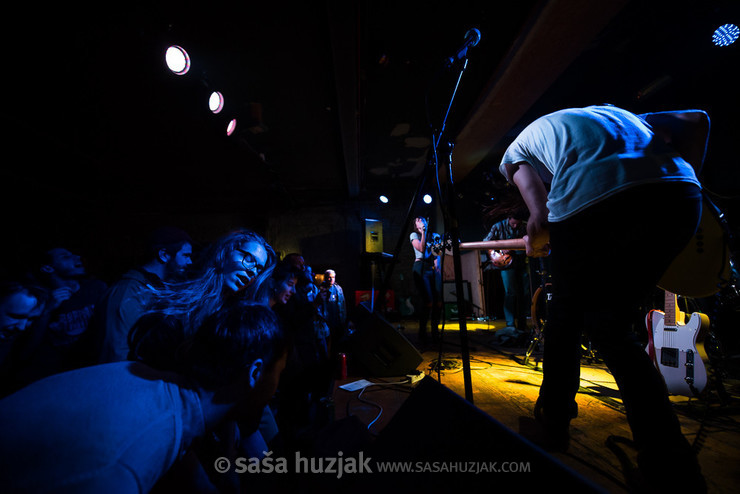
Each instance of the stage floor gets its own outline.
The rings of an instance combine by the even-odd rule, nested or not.
[[[631,492],[623,465],[634,466],[635,452],[625,443],[617,441],[615,450],[606,444],[610,436],[632,439],[618,388],[608,369],[597,357],[593,360],[582,360],[581,385],[578,395],[579,417],[571,422],[571,445],[567,454],[552,454],[571,468],[612,492]],[[504,346],[497,344],[496,332],[504,327],[503,321],[467,321],[467,331],[473,404],[513,431],[525,437],[529,435],[533,421],[532,411],[542,379],[540,353],[536,351],[528,362],[524,362],[525,346]],[[710,493],[735,492],[740,481],[740,374],[731,368],[722,381],[724,392],[711,391],[706,400],[692,399],[680,396],[671,397],[680,420],[684,433],[690,442],[697,441],[701,443],[698,456]],[[419,346],[417,335],[418,326],[413,320],[402,320],[390,323],[419,350],[424,358],[418,369],[464,398],[465,384],[459,326],[455,323],[446,325],[442,346]]]

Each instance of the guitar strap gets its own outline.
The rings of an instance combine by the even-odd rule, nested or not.
[[[654,311],[650,310],[648,314],[647,322],[648,344],[648,353],[650,358],[654,364],[657,364],[657,359],[655,351],[654,343],[653,326],[653,315]]]
[[[708,195],[705,188],[703,186],[701,190],[702,196],[702,207],[707,207],[711,210],[713,215],[721,226],[723,241],[725,245],[731,245],[731,234],[724,214],[714,203]],[[717,276],[720,281],[720,287],[726,286],[730,280],[726,278],[727,270],[723,267],[729,264],[729,259],[727,258],[729,249],[722,249],[722,261],[720,264],[720,269]]]

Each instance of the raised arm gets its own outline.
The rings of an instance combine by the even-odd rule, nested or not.
[[[425,226],[424,221],[419,218],[418,217],[415,221],[415,225],[417,232],[420,236],[420,238],[412,240],[412,245],[416,250],[420,252],[425,253],[426,249],[426,224]]]

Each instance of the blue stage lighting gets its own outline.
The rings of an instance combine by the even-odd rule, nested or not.
[[[735,42],[740,34],[740,29],[737,25],[733,24],[724,24],[715,30],[712,39],[713,43],[717,46],[727,46]]]

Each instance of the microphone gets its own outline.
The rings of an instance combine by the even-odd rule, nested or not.
[[[451,66],[454,62],[463,58],[467,55],[468,48],[476,46],[479,42],[481,37],[481,34],[479,30],[475,28],[472,28],[465,33],[465,37],[464,41],[462,45],[456,52],[454,56],[447,59],[447,66]]]

